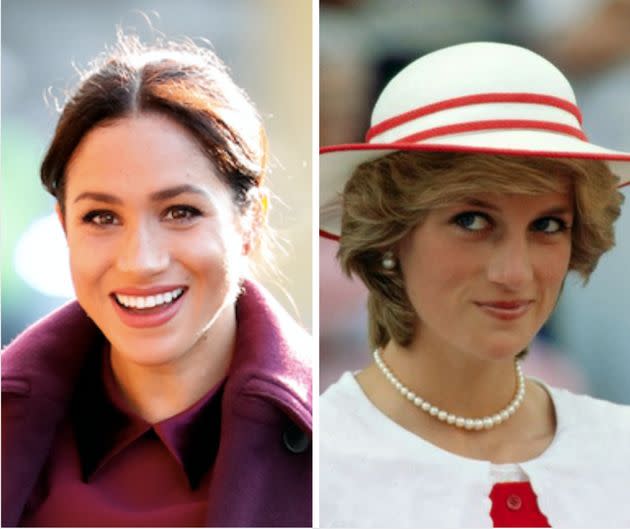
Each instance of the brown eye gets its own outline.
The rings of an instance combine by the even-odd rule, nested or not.
[[[93,224],[99,226],[104,226],[109,225],[120,224],[120,223],[117,217],[113,212],[104,210],[94,210],[96,211],[91,211],[82,217],[82,222],[89,224]]]
[[[167,209],[163,217],[164,220],[170,221],[174,221],[179,222],[192,220],[197,217],[202,215],[198,209],[191,206],[183,205],[177,205],[179,206],[174,206]]]

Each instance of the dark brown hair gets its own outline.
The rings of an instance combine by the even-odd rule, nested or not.
[[[151,46],[142,45],[137,38],[119,34],[118,43],[114,49],[95,61],[69,96],[59,119],[53,139],[41,166],[41,180],[48,191],[56,197],[63,211],[65,196],[65,172],[72,155],[84,136],[93,128],[127,116],[148,112],[155,112],[168,116],[191,132],[233,193],[235,204],[243,211],[250,205],[253,192],[258,190],[264,178],[267,160],[267,141],[260,117],[245,93],[234,83],[220,59],[211,51],[188,41],[183,43],[161,42]]]

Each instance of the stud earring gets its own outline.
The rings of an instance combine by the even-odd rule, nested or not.
[[[381,264],[384,269],[389,271],[393,270],[396,266],[396,261],[394,255],[392,251],[387,251],[383,253]]]

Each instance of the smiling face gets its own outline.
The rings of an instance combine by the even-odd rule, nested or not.
[[[573,202],[568,183],[566,190],[533,196],[481,193],[449,206],[431,210],[425,220],[400,243],[398,254],[407,293],[418,318],[412,345],[470,355],[479,358],[500,359],[516,355],[525,348],[547,319],[554,307],[567,271],[571,252],[571,225],[573,221]]]
[[[79,302],[112,344],[112,353],[141,365],[157,365],[173,363],[192,354],[208,336],[223,337],[234,330],[234,303],[247,254],[238,211],[234,205],[230,191],[188,131],[168,118],[155,114],[141,114],[92,129],[83,139],[73,155],[66,172],[65,208],[63,221],[69,247],[72,278]]]

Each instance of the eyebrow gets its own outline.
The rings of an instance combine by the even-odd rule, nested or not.
[[[478,199],[466,199],[465,204],[469,206],[480,207],[494,211],[501,211],[497,207],[492,204],[489,203]]]
[[[541,215],[567,215],[573,213],[572,209],[565,206],[554,206],[550,208],[539,213]],[[499,208],[492,204],[478,199],[469,199],[464,203],[470,206],[479,207],[493,211],[500,212]]]
[[[150,194],[150,200],[157,202],[167,200],[186,193],[191,193],[206,196],[209,194],[202,188],[189,184],[183,184],[181,185],[163,189]],[[75,203],[83,199],[91,199],[97,201],[120,205],[124,202],[119,197],[107,193],[87,191],[80,194],[75,198],[74,203]]]

